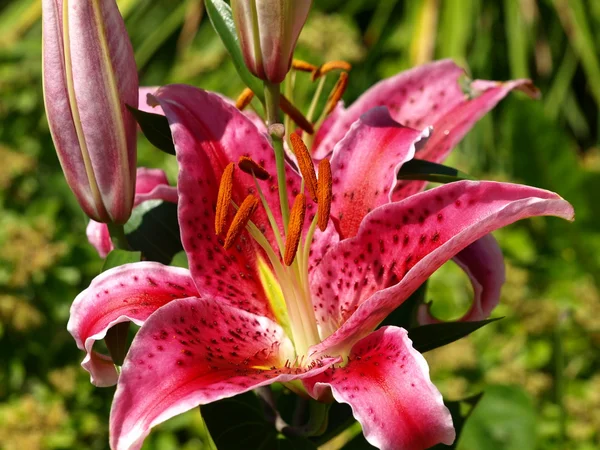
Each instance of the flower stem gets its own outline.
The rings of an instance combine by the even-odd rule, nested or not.
[[[128,250],[132,250],[127,240],[124,229],[124,225],[117,224],[111,223],[107,224],[113,245],[117,249]]]
[[[287,232],[287,225],[289,217],[289,209],[288,198],[286,188],[285,161],[283,143],[283,136],[279,133],[270,130],[275,154],[276,162],[277,174],[281,213],[283,220],[285,232]],[[278,123],[279,119],[279,107],[280,85],[265,82],[265,98],[266,118],[267,126],[270,127]]]

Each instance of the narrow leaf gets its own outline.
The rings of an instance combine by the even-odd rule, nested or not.
[[[221,39],[232,58],[233,63],[241,79],[254,93],[262,102],[264,100],[263,93],[263,87],[261,81],[252,75],[245,65],[234,23],[231,8],[224,0],[205,0],[206,10],[213,27]]]
[[[464,337],[482,327],[488,324],[501,319],[502,318],[494,318],[481,321],[467,322],[447,322],[420,326],[409,330],[409,336],[413,343],[413,347],[420,352],[423,353],[448,344]]]
[[[104,263],[102,270],[103,271],[122,265],[130,263],[139,262],[141,259],[141,252],[137,251],[128,251],[120,249],[115,249],[110,252],[107,256]]]
[[[446,183],[463,180],[474,180],[475,178],[456,169],[444,165],[417,159],[412,159],[404,164],[397,175],[397,180],[418,180],[442,183]]]
[[[168,121],[165,116],[146,112],[127,105],[128,108],[134,116],[142,131],[150,143],[159,149],[171,155],[175,155],[175,150]]]

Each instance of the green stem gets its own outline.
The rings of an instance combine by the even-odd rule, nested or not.
[[[124,225],[110,223],[107,224],[113,245],[117,249],[128,250],[132,250],[127,240],[124,229]]]
[[[281,212],[283,220],[285,232],[287,233],[287,227],[289,216],[289,207],[287,193],[285,170],[285,161],[283,143],[283,136],[276,132],[272,132],[271,136],[275,153],[280,204]],[[266,122],[268,127],[279,123],[279,107],[280,85],[265,82],[265,96]]]
[[[322,434],[326,431],[328,423],[328,415],[331,404],[318,402],[314,400],[310,400],[309,405],[309,420],[302,428],[303,435],[308,436],[318,436]]]

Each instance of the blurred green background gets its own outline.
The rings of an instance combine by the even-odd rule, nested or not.
[[[491,2],[480,0],[425,0],[406,2],[395,0],[318,0],[300,40],[297,56],[316,64],[332,59],[345,59],[354,65],[345,99],[348,104],[375,81],[431,59],[451,57],[466,67],[473,77],[502,80],[530,76],[543,93],[542,101],[533,101],[514,93],[474,128],[448,163],[477,177],[520,182],[556,191],[575,205],[577,220],[572,224],[547,217],[518,223],[496,234],[506,255],[508,276],[501,304],[492,315],[505,318],[451,345],[427,354],[434,380],[446,398],[456,400],[484,390],[486,394],[463,432],[460,449],[600,449],[600,176],[599,117],[600,95],[600,32],[600,2],[593,0],[507,0]],[[84,238],[86,221],[63,179],[45,121],[41,88],[40,0],[12,0],[0,6],[0,322],[0,449],[107,449],[107,423],[113,389],[94,388],[79,365],[82,356],[65,328],[71,301],[101,269],[102,262]],[[123,0],[119,3],[131,36],[143,86],[182,82],[236,96],[243,89],[225,50],[206,19],[201,0]],[[451,318],[467,308],[471,290],[463,274],[450,264],[433,276],[427,296],[439,316]],[[202,448],[202,427],[196,411],[162,424],[147,441],[145,449]],[[140,165],[165,168],[173,181],[177,170],[173,159],[163,155],[140,137]]]

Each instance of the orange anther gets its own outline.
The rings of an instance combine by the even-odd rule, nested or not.
[[[313,72],[319,69],[314,65],[305,61],[297,59],[293,59],[292,64],[292,68],[299,71],[306,72]]]
[[[240,156],[238,163],[239,168],[244,172],[250,174],[254,174],[255,177],[261,180],[267,180],[270,178],[270,174],[259,164],[249,157],[245,156]]]
[[[228,230],[224,245],[223,245],[226,250],[232,247],[233,244],[237,238],[244,230],[251,217],[256,210],[259,204],[259,200],[251,194],[249,194],[242,203],[235,215],[230,228]]]
[[[246,87],[238,97],[236,101],[236,107],[240,110],[244,110],[251,102],[254,96],[254,94],[252,90]]]
[[[227,165],[221,178],[219,187],[215,217],[215,230],[217,235],[224,233],[231,198],[233,183],[233,176],[235,164],[232,162]]]
[[[304,115],[283,95],[280,95],[280,100],[279,105],[282,111],[286,114],[304,131],[311,135],[314,133],[314,129],[312,123],[308,121]]]
[[[319,164],[319,168],[318,189],[317,193],[318,199],[318,226],[321,231],[325,231],[329,220],[332,200],[332,176],[330,163],[328,159],[322,159]]]
[[[302,233],[306,209],[306,200],[304,194],[298,194],[295,199],[293,206],[290,212],[287,235],[286,238],[284,256],[284,261],[285,265],[290,266],[295,258]]]
[[[312,72],[311,78],[313,82],[322,76],[332,71],[337,70],[341,70],[346,72],[350,71],[352,67],[350,63],[341,60],[331,61],[325,63]]]
[[[290,133],[290,140],[293,152],[298,162],[299,168],[310,196],[313,201],[317,202],[317,179],[312,158],[306,146],[299,135],[295,133]]]
[[[341,72],[339,78],[329,96],[325,108],[325,114],[328,115],[334,110],[337,104],[342,97],[346,89],[348,82],[348,74],[345,72]]]

